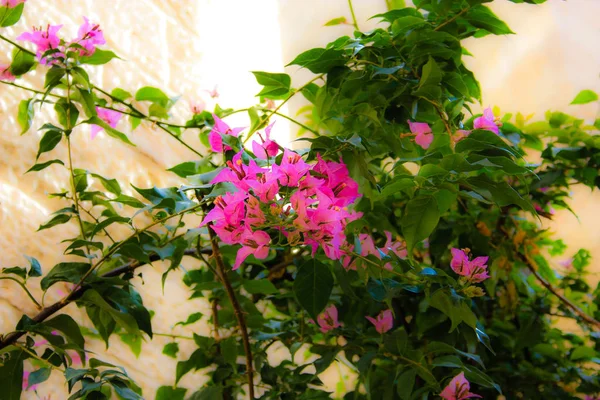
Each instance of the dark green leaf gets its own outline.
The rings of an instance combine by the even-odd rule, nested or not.
[[[38,152],[36,156],[36,161],[42,153],[50,151],[56,147],[60,142],[62,138],[62,131],[52,130],[48,130],[40,140]]]
[[[172,358],[176,358],[179,351],[179,346],[177,342],[171,342],[164,346],[162,353]]]
[[[63,161],[56,159],[42,163],[36,164],[29,169],[26,173],[34,171],[40,171],[46,168],[51,165],[56,163],[60,164],[64,166],[64,165]]]
[[[37,259],[32,257],[26,256],[30,264],[30,268],[28,272],[28,276],[31,277],[39,277],[42,275],[42,271],[41,266],[38,260]]]
[[[87,263],[63,262],[55,265],[41,281],[41,288],[45,291],[54,284],[58,282],[63,282],[78,283],[91,267],[91,265]]]
[[[340,50],[319,48],[315,48],[302,53],[298,56],[290,63],[287,65],[298,65],[309,70],[314,73],[328,73],[333,67],[344,65],[345,61],[344,56],[344,52]]]
[[[28,377],[28,384],[27,389],[31,388],[34,385],[42,383],[46,381],[50,376],[51,372],[51,368],[41,368],[37,370],[30,373]]]
[[[438,205],[435,197],[427,195],[420,195],[409,201],[406,207],[404,215],[401,224],[402,228],[402,232],[407,244],[407,250],[411,256],[412,250],[416,244],[425,239],[431,234],[436,227],[440,217]]]
[[[36,62],[34,56],[16,47],[13,51],[13,56],[12,61],[10,67],[10,72],[15,76],[19,76],[24,74],[35,68]]]
[[[514,34],[507,25],[494,14],[488,7],[482,5],[478,5],[473,7],[465,14],[464,18],[472,25],[478,28],[484,29],[489,32],[497,35]]]
[[[40,230],[48,229],[57,225],[63,224],[68,222],[71,218],[71,216],[66,214],[59,214],[54,216],[51,220],[44,224],[39,227],[37,231],[42,231]]]
[[[333,288],[334,280],[330,270],[326,265],[321,263],[314,259],[312,259],[303,264],[299,269],[295,279],[293,288],[295,296],[300,304],[315,321],[318,316],[328,303],[331,292]]]
[[[27,358],[27,354],[20,350],[1,354],[4,358],[2,363],[0,363],[0,388],[2,388],[2,400],[19,400],[21,399],[23,376],[23,361]]]
[[[158,390],[156,394],[155,400],[184,400],[185,395],[188,389],[178,387],[174,388],[170,386],[161,386]]]
[[[243,284],[244,289],[251,294],[265,294],[267,295],[277,293],[279,292],[275,286],[267,279],[262,279],[260,280],[245,280]]]

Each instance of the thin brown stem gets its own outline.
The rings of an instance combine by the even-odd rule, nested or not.
[[[574,304],[562,294],[550,283],[541,276],[538,271],[536,262],[526,254],[521,253],[517,253],[530,271],[540,283],[544,287],[555,296],[568,308],[586,323],[598,330],[600,330],[600,322],[586,313],[584,311]]]
[[[38,323],[42,322],[74,301],[80,298],[90,287],[88,286],[81,286],[74,290],[64,299],[42,309],[38,314],[31,318],[33,322]],[[124,274],[132,272],[137,268],[147,264],[143,264],[138,261],[131,261],[101,275],[100,277],[103,278],[115,277]],[[2,337],[0,341],[0,350],[16,342],[21,337],[27,333],[24,331],[16,331]],[[196,249],[189,249],[184,252],[184,255],[191,256],[196,254]],[[151,262],[160,260],[159,255],[153,255],[149,257]]]
[[[437,31],[448,24],[449,24],[454,21],[469,10],[469,8],[467,7],[459,12],[449,19],[443,22],[435,28],[434,27],[434,31]]]
[[[249,392],[249,398],[254,400],[253,367],[253,359],[246,322],[242,309],[238,301],[234,290],[227,276],[226,270],[220,251],[218,244],[218,240],[216,235],[212,228],[212,223],[208,223],[208,229],[214,258],[217,265],[217,269],[224,285],[228,296],[232,304],[242,335],[242,339],[245,352]]]

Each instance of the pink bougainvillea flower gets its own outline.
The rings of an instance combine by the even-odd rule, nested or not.
[[[273,166],[273,171],[283,186],[293,187],[298,186],[299,180],[310,170],[310,166],[304,161],[300,155],[290,150],[286,149],[285,148],[281,163],[282,164]]]
[[[222,152],[225,150],[229,150],[231,149],[228,145],[223,146],[223,140],[221,135],[229,135],[237,137],[240,132],[244,129],[243,127],[231,128],[223,121],[217,116],[213,113],[213,118],[215,123],[211,131],[208,136],[208,140],[210,145],[213,152]]]
[[[24,3],[27,1],[25,0],[0,0],[0,6],[4,7],[13,8],[22,3]]]
[[[248,229],[242,233],[241,240],[242,247],[238,252],[232,269],[236,270],[248,256],[252,254],[259,259],[263,259],[268,256],[269,250],[270,237],[266,232],[258,230],[259,231],[252,231]]]
[[[100,107],[96,107],[98,117],[108,124],[110,127],[115,128],[120,120],[122,114],[120,112]],[[104,129],[100,126],[96,125],[91,125],[91,138],[94,139],[98,133]]]
[[[427,150],[433,141],[434,137],[431,129],[427,123],[423,123],[407,121],[409,125],[411,132],[416,135],[415,138],[415,143],[422,147],[422,148]]]
[[[217,98],[219,97],[218,86],[219,85],[215,85],[212,90],[203,90],[206,92],[213,98]]]
[[[456,248],[452,248],[451,251],[453,257],[450,264],[453,271],[459,275],[466,277],[471,282],[477,283],[483,281],[489,277],[487,270],[487,265],[488,257],[477,257],[471,261],[466,252]]]
[[[16,40],[32,42],[37,47],[36,52],[38,58],[43,64],[47,63],[45,59],[42,59],[42,54],[51,49],[57,49],[60,43],[60,39],[58,36],[58,32],[62,27],[62,25],[48,25],[44,31],[42,28],[36,28],[34,27],[32,32],[25,32],[18,36]]]
[[[470,135],[471,131],[467,130],[457,130],[453,136],[452,135],[452,140],[456,143]]]
[[[95,52],[96,46],[106,44],[106,42],[103,33],[98,24],[94,24],[89,21],[87,17],[82,17],[84,18],[84,23],[80,27],[78,31],[78,36],[75,42],[84,47],[85,50],[81,50],[80,55],[90,56]]]
[[[10,71],[10,65],[0,64],[0,81],[6,81],[11,82],[15,80],[16,78]]]
[[[470,392],[470,384],[468,380],[464,377],[464,372],[461,372],[460,374],[453,378],[447,386],[443,390],[439,396],[445,400],[463,400],[471,398],[481,398],[481,396]]]
[[[313,166],[312,170],[318,173],[325,180],[319,189],[321,191],[330,197],[335,205],[340,207],[344,207],[352,203],[361,196],[358,190],[358,184],[349,176],[349,172],[346,166],[340,157],[340,162],[324,161],[319,155],[317,156],[318,162]],[[309,175],[306,179],[310,179]]]
[[[392,329],[393,325],[393,316],[391,310],[384,310],[375,318],[368,316],[364,317],[367,319],[374,325],[377,332],[382,334]]]
[[[317,324],[319,325],[321,332],[325,333],[329,331],[337,328],[341,326],[338,320],[338,309],[333,305],[331,305],[326,308],[324,312],[320,314],[317,318]]]
[[[196,99],[198,100],[193,100],[189,101],[189,103],[190,109],[193,114],[198,114],[202,113],[205,109],[206,107],[206,103],[201,99]]]
[[[256,141],[253,141],[252,146],[253,151],[256,157],[260,159],[265,159],[276,156],[279,151],[279,145],[274,141],[270,140],[270,132],[274,124],[274,122],[265,128],[265,135],[266,139],[261,138],[262,144],[260,144]]]
[[[574,259],[572,258],[568,258],[568,259],[560,261],[559,264],[566,269],[570,269],[573,267],[573,263]]]
[[[473,123],[474,129],[481,129],[488,130],[497,134],[499,133],[499,129],[495,121],[495,118],[493,114],[492,109],[488,107],[484,110],[483,115],[475,119]]]

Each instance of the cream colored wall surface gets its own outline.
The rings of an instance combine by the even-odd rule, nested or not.
[[[352,35],[350,26],[322,27],[327,20],[344,15],[350,18],[345,0],[28,0],[24,21],[2,32],[11,38],[33,25],[64,24],[63,33],[67,37],[74,34],[84,15],[101,24],[110,48],[128,60],[114,62],[103,68],[94,69],[92,77],[99,85],[109,90],[117,86],[133,91],[145,85],[161,86],[169,95],[183,95],[173,114],[182,122],[189,116],[187,101],[202,98],[208,102],[212,101],[205,91],[217,84],[221,95],[219,102],[227,107],[245,107],[252,104],[258,88],[248,70],[283,71],[283,65],[301,51],[324,44],[343,34]],[[505,112],[535,112],[540,118],[546,109],[561,109],[592,120],[598,112],[595,105],[579,107],[567,105],[578,91],[587,88],[599,91],[600,0],[549,1],[541,6],[515,5],[506,1],[496,1],[492,7],[518,34],[504,37],[489,37],[469,42],[467,47],[476,56],[468,62],[481,80],[485,105],[497,105]],[[39,135],[34,129],[20,137],[15,118],[18,102],[27,96],[22,90],[0,85],[0,235],[0,268],[25,264],[24,254],[41,260],[45,272],[64,258],[58,250],[65,247],[59,241],[76,233],[76,225],[64,225],[46,233],[35,233],[38,226],[47,220],[50,213],[65,205],[45,195],[64,188],[66,173],[55,165],[39,173],[23,175],[35,160]],[[142,187],[180,184],[179,179],[163,170],[196,156],[151,126],[143,125],[132,133],[123,120],[119,126],[137,144],[136,148],[125,146],[101,134],[92,142],[85,129],[73,135],[74,164]],[[153,268],[143,268],[144,285],[138,285],[147,306],[156,312],[153,322],[155,332],[188,334],[192,331],[210,333],[204,319],[186,329],[172,329],[174,324],[196,310],[208,315],[208,305],[202,300],[187,301],[188,292],[180,282],[182,271],[172,273],[162,294],[160,283],[163,266],[156,263]],[[159,337],[142,344],[142,353],[137,360],[118,337],[112,337],[109,352],[105,351],[103,343],[92,339],[91,348],[100,358],[125,366],[130,374],[144,389],[145,398],[152,399],[158,386],[173,384],[176,362],[160,353],[168,338]],[[596,259],[600,259],[600,225],[597,217],[599,195],[577,188],[571,205],[580,214],[580,222],[567,212],[558,211],[551,226],[575,250],[581,246],[591,249]],[[32,315],[36,310],[18,288],[9,282],[0,281],[0,333],[11,330],[23,312]],[[353,0],[361,29],[376,27],[377,21],[366,21],[368,17],[386,9],[384,0]],[[59,400],[66,399],[66,387],[61,376],[55,374],[38,391],[40,398]],[[288,66],[296,87],[312,77],[309,72]],[[349,370],[339,363],[326,372],[332,388],[340,372],[348,376]],[[181,385],[191,388],[203,383],[200,372],[185,376]],[[286,139],[289,126],[280,120],[276,129],[279,140]],[[196,148],[201,148],[195,132],[185,132],[183,138]],[[87,321],[82,311],[73,306],[66,310],[77,320]],[[180,355],[186,358],[193,350],[193,346],[183,340]],[[25,82],[41,87],[41,69]],[[8,60],[9,46],[0,43],[0,62]],[[291,116],[301,105],[301,101],[293,100],[288,108]],[[54,289],[45,299],[47,305],[60,296]],[[187,269],[195,267],[191,259],[183,259]],[[22,399],[38,399],[37,395],[27,392]],[[39,289],[32,285],[33,294],[40,297]],[[39,126],[45,117],[37,117],[35,126]],[[65,154],[57,150],[57,156],[65,159]],[[115,230],[117,237],[126,232]]]

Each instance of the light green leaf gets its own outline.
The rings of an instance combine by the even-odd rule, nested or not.
[[[407,250],[411,256],[412,250],[416,244],[425,239],[431,234],[436,227],[440,217],[438,205],[435,197],[427,195],[420,195],[409,201],[406,207],[404,215],[401,224],[402,228],[402,232],[407,244]]]
[[[594,91],[590,90],[581,90],[575,98],[570,104],[574,105],[581,104],[586,104],[594,101],[598,101],[599,97],[598,96]]]

